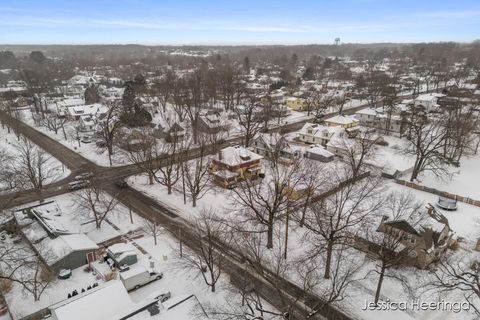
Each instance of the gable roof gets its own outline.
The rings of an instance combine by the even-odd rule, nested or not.
[[[411,226],[406,220],[397,220],[395,221],[389,221],[385,222],[385,224],[390,226],[393,228],[395,228],[414,235],[419,236],[419,234],[416,229]]]

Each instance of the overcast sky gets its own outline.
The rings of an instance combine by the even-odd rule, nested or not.
[[[467,42],[480,38],[480,0],[316,0],[276,1],[258,0],[227,0],[217,1],[191,0],[187,1],[175,0],[41,0],[0,0],[0,44],[77,44],[122,43],[157,44],[284,44],[333,43],[336,37],[340,37],[342,42],[412,42],[435,41],[458,41]]]

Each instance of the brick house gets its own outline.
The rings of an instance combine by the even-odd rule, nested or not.
[[[254,179],[259,176],[261,169],[261,160],[263,157],[241,146],[232,146],[220,150],[216,155],[212,157],[209,169],[209,171],[215,183],[225,188],[233,188],[237,183],[246,179]]]

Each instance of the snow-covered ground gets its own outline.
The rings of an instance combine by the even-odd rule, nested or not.
[[[21,154],[17,147],[21,144],[18,138],[11,129],[9,133],[7,128],[0,126],[0,152],[4,152],[12,157],[14,162]],[[70,170],[63,165],[60,161],[53,157],[49,155],[47,160],[45,164],[45,168],[47,168],[49,173],[46,180],[44,183],[45,185],[62,179],[70,175]],[[7,185],[0,181],[0,193],[5,192],[9,192]]]
[[[449,166],[449,172],[453,174],[450,178],[439,179],[430,172],[428,172],[420,177],[421,184],[454,194],[471,198],[476,200],[480,200],[480,190],[478,187],[478,183],[480,180],[480,155],[473,155],[475,156],[464,157],[460,162],[460,167]]]
[[[345,300],[337,303],[339,307],[356,318],[365,320],[375,319],[412,320],[410,319],[449,320],[474,319],[473,315],[466,311],[459,312],[447,311],[424,311],[420,310],[374,311],[362,310],[366,302],[373,302],[378,279],[378,275],[374,271],[376,267],[376,262],[366,258],[364,253],[352,250],[351,254],[361,267],[352,286],[348,288]],[[183,196],[181,190],[174,190],[173,194],[168,195],[165,188],[157,184],[148,185],[146,177],[142,176],[129,177],[130,186],[167,205],[184,218],[194,220],[202,209],[213,207],[222,214],[228,215],[235,222],[235,208],[232,202],[233,191],[215,187],[210,190],[203,198],[199,200],[196,208],[192,208],[191,204],[187,198],[187,204],[183,204]],[[454,254],[476,254],[471,251],[476,241],[478,234],[478,223],[480,216],[480,208],[459,202],[457,211],[451,212],[439,209],[448,219],[455,236],[464,238],[460,250]],[[406,268],[394,271],[409,279],[409,283],[414,289],[414,297],[409,296],[401,284],[389,278],[385,278],[381,294],[383,300],[412,302],[417,299],[421,301],[432,302],[437,301],[438,297],[422,293],[422,286],[431,276],[430,271],[413,268]],[[293,281],[299,281],[295,270],[297,265],[293,262],[305,253],[305,228],[300,228],[292,222],[290,227],[289,238],[289,259],[292,263],[286,275]],[[386,179],[384,193],[395,191],[412,193],[416,199],[426,205],[429,203],[433,204],[437,201],[437,196],[402,186]],[[397,153],[395,148],[388,147],[380,156],[397,165],[398,170],[408,168],[412,159],[397,159],[401,154]],[[464,298],[454,292],[440,297],[447,301],[456,302],[464,302]],[[277,244],[283,245],[284,238],[282,234],[285,227],[283,219],[277,225],[276,232],[279,238]],[[402,141],[388,141],[392,147]]]
[[[213,306],[225,308],[230,304],[240,307],[241,299],[229,283],[227,275],[222,275],[218,284],[216,292],[212,293],[197,271],[182,268],[183,262],[177,253],[178,241],[165,230],[158,238],[155,246],[153,236],[146,234],[140,238],[130,241],[145,250],[147,254],[143,254],[137,249],[139,260],[137,264],[150,264],[150,259],[154,261],[155,268],[164,273],[164,277],[130,293],[133,302],[140,302],[153,293],[170,291],[173,298],[188,294],[194,294],[203,306]],[[19,284],[14,283],[10,291],[5,293],[7,302],[15,320],[32,313],[42,309],[67,298],[67,294],[75,289],[79,292],[95,282],[103,282],[90,272],[84,271],[84,267],[74,269],[71,277],[65,281],[57,279],[49,285],[38,301],[33,301],[33,297],[22,290]],[[131,223],[128,209],[120,205],[108,217],[109,222],[104,222],[99,230],[93,224],[84,225],[78,215],[72,195],[68,194],[46,200],[55,200],[63,212],[62,219],[64,226],[70,229],[76,228],[98,243],[127,233],[128,231],[137,230],[136,234],[143,234],[142,229],[145,225],[145,220],[132,211],[133,224]],[[188,248],[184,247],[184,254],[189,254]]]
[[[67,122],[65,125],[66,138],[61,128],[56,133],[43,126],[36,126],[33,120],[31,110],[23,110],[23,121],[27,124],[57,141],[63,145],[74,151],[100,166],[110,166],[107,150],[104,148],[101,149],[97,147],[94,141],[88,143],[80,142],[76,140],[75,130],[76,122]],[[126,154],[119,148],[115,148],[112,158],[112,162],[113,166],[120,166],[130,163]]]

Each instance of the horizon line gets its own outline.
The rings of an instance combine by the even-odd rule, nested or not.
[[[323,42],[311,43],[307,42],[303,43],[257,43],[253,42],[239,43],[205,43],[207,42],[199,43],[150,43],[110,43],[106,42],[104,43],[0,43],[0,46],[102,46],[102,45],[106,46],[110,45],[117,46],[142,46],[146,47],[165,46],[175,47],[188,46],[210,46],[229,47],[252,46],[303,46],[326,45],[336,46],[336,43],[321,43]],[[396,41],[362,42],[343,42],[338,45],[360,45],[397,44],[406,45],[410,44],[433,43],[448,43],[471,44],[480,40],[480,39],[475,39],[468,41],[451,40],[423,41],[402,41],[394,42]]]

